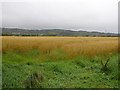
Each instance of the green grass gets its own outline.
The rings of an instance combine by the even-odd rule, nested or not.
[[[53,51],[51,55],[47,54],[45,54],[46,56],[44,59],[44,61],[40,58],[44,55],[36,50],[33,50],[25,53],[15,52],[10,51],[12,52],[3,53],[2,58],[3,56],[2,65],[2,70],[3,78],[2,76],[3,82],[3,88],[49,88],[118,88],[118,54],[114,54],[116,53],[106,56],[101,56],[89,57],[79,56],[71,59],[67,58],[67,54],[66,56],[63,51],[57,50]],[[109,71],[104,71],[106,72],[101,71],[101,66],[102,68],[101,61],[102,60],[105,62],[107,58],[110,58],[110,61],[108,63],[108,67]],[[32,81],[32,85],[31,83]]]
[[[2,53],[0,53],[0,90],[2,87]]]

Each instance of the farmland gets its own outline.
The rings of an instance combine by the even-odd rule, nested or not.
[[[32,37],[12,36],[2,36],[2,48],[0,51],[3,51],[2,58],[3,88],[17,88],[15,87],[24,88],[54,88],[58,87],[69,88],[116,88],[118,87],[118,39],[117,37],[61,37],[44,36],[38,37]]]

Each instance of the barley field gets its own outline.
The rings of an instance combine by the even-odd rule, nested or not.
[[[40,51],[42,53],[51,53],[56,49],[60,49],[64,51],[66,53],[71,57],[73,57],[79,55],[84,55],[93,56],[99,54],[106,54],[114,52],[117,52],[118,50],[118,38],[114,37],[18,37],[12,36],[14,37],[10,36],[11,37],[7,36],[9,37],[2,37],[2,39],[3,45],[2,43],[3,48],[2,49],[3,53],[9,51],[14,50],[12,51],[17,51],[24,52],[34,49],[36,49]]]
[[[0,37],[2,40],[2,49],[0,49],[3,53],[2,54],[3,60],[2,58],[3,70],[3,88],[17,88],[15,87],[24,88],[47,88],[45,87],[52,88],[60,87],[69,88],[117,88],[118,86],[118,55],[118,37],[54,37],[50,36],[38,37],[32,37],[12,36],[4,36]],[[31,85],[31,80],[32,79],[33,83]]]

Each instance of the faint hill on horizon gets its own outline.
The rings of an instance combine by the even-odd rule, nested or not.
[[[97,32],[93,31],[95,32],[81,31],[74,31],[70,30],[66,29],[68,30],[64,29],[49,29],[35,30],[22,29],[18,28],[2,28],[2,36],[118,36],[118,34],[113,33],[109,33]]]

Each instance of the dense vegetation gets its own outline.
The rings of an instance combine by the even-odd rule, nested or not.
[[[2,37],[3,43],[3,56],[2,54],[3,59],[2,63],[3,80],[3,88],[57,88],[109,88],[118,88],[118,51],[118,44],[117,42],[118,38],[104,37],[72,37]]]

